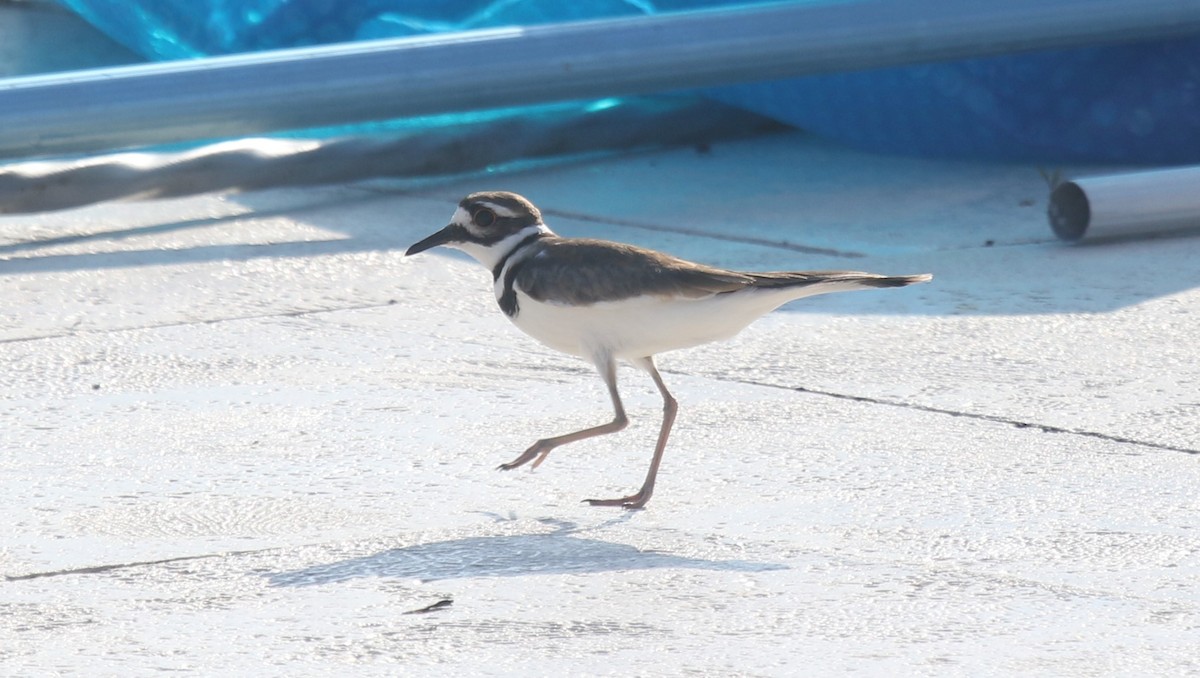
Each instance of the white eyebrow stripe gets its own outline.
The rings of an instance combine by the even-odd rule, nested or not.
[[[486,207],[494,212],[499,217],[509,218],[518,216],[518,213],[504,206],[484,201],[479,203],[482,206]]]

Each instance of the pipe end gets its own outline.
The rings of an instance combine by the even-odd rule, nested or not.
[[[1076,183],[1068,181],[1060,184],[1051,192],[1047,213],[1053,231],[1062,240],[1073,242],[1080,240],[1086,232],[1090,221],[1090,207],[1086,194]]]

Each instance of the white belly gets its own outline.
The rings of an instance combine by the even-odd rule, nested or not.
[[[518,312],[513,321],[520,329],[551,348],[591,360],[603,354],[622,359],[647,357],[671,350],[690,347],[732,337],[759,317],[792,299],[803,295],[797,290],[753,290],[694,299],[667,298],[648,296],[578,307],[539,302],[517,290]]]

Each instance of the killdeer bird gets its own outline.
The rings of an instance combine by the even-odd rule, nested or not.
[[[677,411],[677,402],[666,387],[652,359],[658,353],[730,338],[761,316],[794,299],[833,292],[905,286],[930,280],[932,275],[887,276],[851,271],[775,272],[754,273],[725,270],[679,259],[659,252],[615,242],[558,236],[546,226],[538,209],[524,197],[510,192],[477,192],[463,198],[448,226],[409,247],[406,257],[443,245],[462,250],[493,272],[495,296],[503,313],[520,329],[549,347],[592,362],[606,385],[616,415],[610,423],[539,440],[500,470],[512,470],[531,462],[534,469],[558,446],[622,430],[628,422],[617,386],[616,361],[625,360],[647,372],[663,397],[664,414],[650,466],[640,491],[622,498],[584,500],[595,506],[643,507],[652,496],[660,463]]]

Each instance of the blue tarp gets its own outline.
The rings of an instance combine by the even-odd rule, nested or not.
[[[863,149],[925,156],[1037,161],[1051,163],[1080,161],[1155,164],[1200,162],[1200,38],[1054,51],[733,86],[706,91],[709,96]],[[143,0],[115,3],[108,0],[61,0],[114,38],[151,59],[170,59],[477,28],[674,11],[739,3],[705,0],[363,0],[354,3],[325,0]]]

